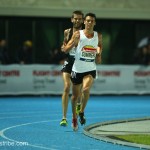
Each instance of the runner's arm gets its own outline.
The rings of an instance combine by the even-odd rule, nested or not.
[[[69,33],[68,30],[69,29],[65,30],[64,31],[64,38],[61,48],[62,53],[64,50],[63,50],[67,43],[67,38]]]
[[[98,44],[97,51],[96,58],[95,62],[98,64],[100,64],[102,61],[101,57],[102,51],[102,34],[100,33],[98,33]]]
[[[79,40],[80,36],[79,31],[78,31],[74,32],[74,33],[69,41],[66,45],[67,46],[64,46],[63,50],[66,54],[67,53],[74,47],[77,47]]]

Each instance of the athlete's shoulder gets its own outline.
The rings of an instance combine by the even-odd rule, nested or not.
[[[71,28],[67,28],[69,29],[65,29],[64,32],[65,33],[69,33],[71,30]]]
[[[100,32],[96,32],[99,34],[97,35],[102,35],[102,33]]]
[[[98,31],[93,31],[99,35],[102,35],[102,33]]]
[[[102,37],[102,33],[97,31],[93,31],[97,34],[94,35],[97,35],[99,38]]]
[[[98,32],[98,36],[100,40],[102,37],[102,33],[100,32]]]

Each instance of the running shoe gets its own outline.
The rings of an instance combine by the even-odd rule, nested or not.
[[[73,131],[77,131],[78,129],[78,125],[77,118],[73,118],[72,121],[72,125]]]
[[[76,109],[76,113],[78,116],[80,111],[81,105],[81,104],[77,104]]]
[[[67,126],[68,124],[67,119],[62,119],[60,123],[60,126]]]
[[[79,117],[79,123],[80,121],[81,125],[85,125],[86,121],[86,119],[84,115],[84,111],[82,114],[80,111],[79,115],[80,119]]]

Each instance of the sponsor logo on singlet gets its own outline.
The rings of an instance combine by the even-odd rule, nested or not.
[[[81,51],[81,53],[80,60],[89,62],[93,62],[95,60],[96,54],[96,48],[90,45],[87,45],[83,47]]]

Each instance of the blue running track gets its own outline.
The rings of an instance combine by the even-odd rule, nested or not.
[[[0,150],[135,150],[139,148],[129,147],[108,143],[91,138],[86,136],[82,133],[83,127],[79,125],[79,129],[78,132],[73,132],[71,126],[71,104],[69,101],[68,118],[68,126],[64,127],[58,126],[62,116],[61,100],[60,96],[51,97],[48,96],[44,97],[0,97]],[[87,125],[99,122],[137,118],[140,118],[150,116],[150,96],[91,96],[86,108],[85,113],[87,120]]]

